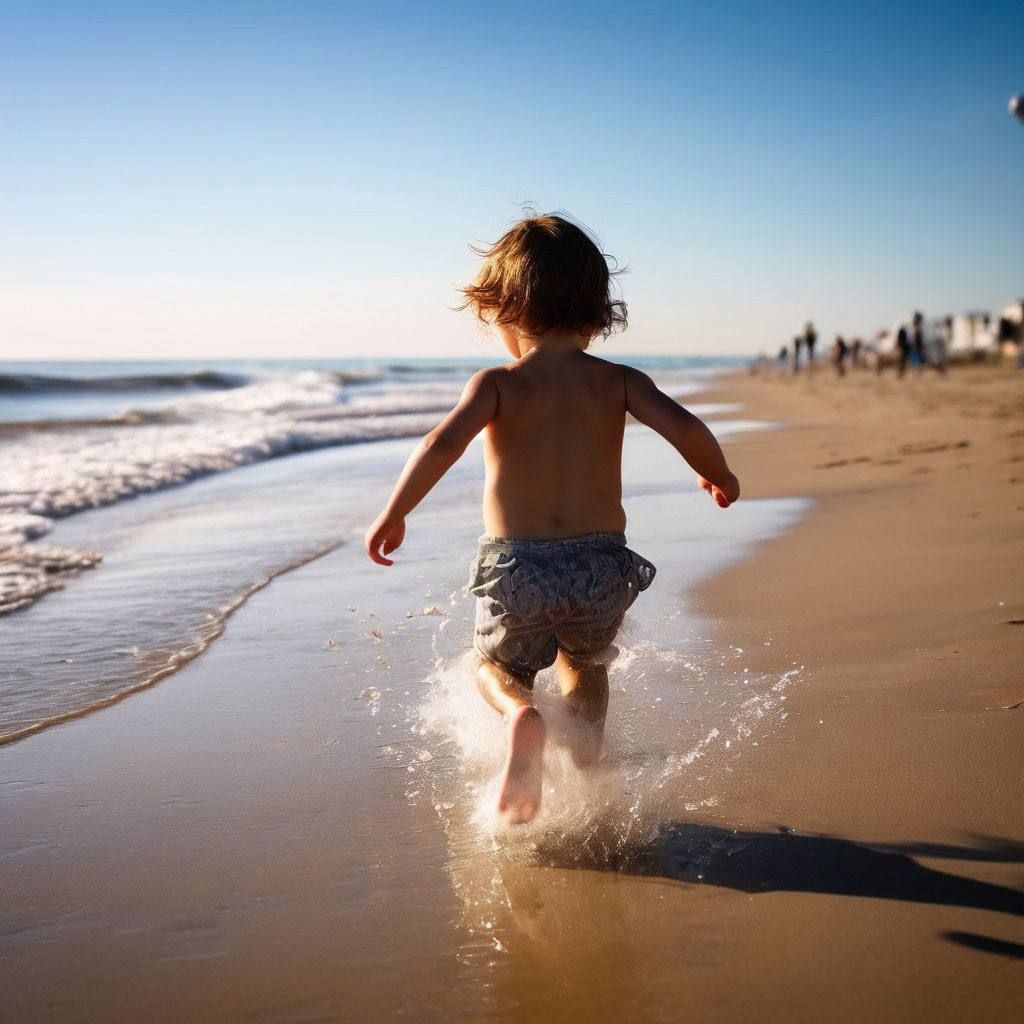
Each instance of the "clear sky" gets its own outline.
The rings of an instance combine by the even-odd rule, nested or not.
[[[528,202],[543,210],[565,210],[590,227],[630,272],[620,280],[632,325],[609,353],[705,353],[774,350],[812,316],[823,333],[871,333],[913,307],[935,314],[998,307],[1024,292],[1024,128],[1006,112],[1010,95],[1024,90],[1024,13],[1017,3],[533,3],[130,3],[11,3],[0,1],[0,358],[81,358],[487,354],[489,348],[466,314],[451,313],[455,285],[474,273],[469,241],[494,240]]]

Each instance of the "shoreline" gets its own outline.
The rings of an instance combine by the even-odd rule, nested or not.
[[[244,588],[233,600],[223,607],[212,621],[207,634],[197,639],[191,648],[186,648],[173,653],[166,664],[145,677],[90,704],[63,712],[9,732],[0,732],[0,749],[49,729],[99,712],[144,691],[173,676],[207,652],[223,635],[232,616],[256,594],[270,585],[278,578],[301,568],[328,555],[350,541],[343,538],[331,542],[272,571]]]
[[[231,571],[238,589],[218,589],[215,599],[206,600],[205,585],[193,578],[191,602],[182,600],[165,620],[195,619],[195,606],[200,603],[201,620],[189,629],[152,641],[153,631],[120,629],[116,657],[95,657],[83,666],[78,651],[107,634],[106,622],[92,612],[93,622],[82,617],[98,598],[109,606],[109,616],[115,620],[122,614],[112,574],[125,574],[130,562],[147,561],[160,538],[162,516],[190,515],[196,537],[208,531],[200,508],[216,490],[237,503],[251,490],[258,515],[260,493],[281,486],[304,489],[307,501],[321,502],[310,494],[305,463],[318,467],[311,472],[330,475],[335,486],[351,489],[345,462],[392,464],[391,474],[396,476],[408,452],[402,439],[305,450],[224,469],[60,518],[40,550],[79,558],[87,551],[101,563],[90,572],[75,572],[69,580],[51,568],[46,581],[56,591],[31,618],[0,616],[0,629],[6,629],[10,642],[27,651],[49,649],[53,635],[59,636],[66,667],[47,671],[37,661],[14,659],[5,678],[11,703],[0,717],[0,746],[109,704],[172,674],[208,646],[210,623],[247,595],[254,584],[307,558],[338,540],[354,540],[374,514],[372,493],[345,495],[342,510],[333,504],[308,522],[314,533],[308,538],[297,537],[279,557],[267,557],[248,548],[238,562],[242,572]],[[132,543],[111,562],[99,554],[113,554],[110,544],[120,525],[142,522],[152,523],[148,544]],[[181,552],[186,566],[220,557],[215,533],[209,546]],[[720,417],[721,428],[740,431],[751,425],[728,418],[736,407],[716,406],[708,409]],[[26,686],[27,672],[32,674],[29,709],[18,703],[19,685]],[[475,479],[474,457],[451,476]],[[146,663],[124,660],[127,653],[143,649]],[[220,548],[230,547],[230,533],[222,520],[218,525],[225,538]],[[138,592],[139,607],[152,608],[150,597]],[[160,568],[147,563],[142,571],[159,574]],[[35,557],[31,545],[20,558]],[[18,611],[27,612],[39,594]],[[246,528],[237,517],[233,529]],[[51,701],[46,686],[59,696]]]

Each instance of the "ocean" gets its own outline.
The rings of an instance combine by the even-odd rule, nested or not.
[[[281,574],[358,538],[383,501],[415,437],[429,430],[458,397],[467,378],[485,362],[468,360],[355,359],[327,361],[0,363],[0,741],[4,743],[101,707],[174,674],[221,636],[227,619],[248,597]],[[739,359],[665,357],[633,360],[676,397],[696,396],[714,374],[741,364]],[[469,523],[479,507],[480,456],[475,446],[430,499]],[[736,417],[717,421],[715,430],[726,434],[752,425]],[[694,412],[729,414],[696,401]],[[637,493],[651,490],[639,478],[632,483]]]

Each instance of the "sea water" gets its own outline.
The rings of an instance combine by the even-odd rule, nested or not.
[[[387,493],[409,450],[409,438],[426,432],[453,403],[478,362],[424,360],[388,361],[350,360],[327,363],[182,363],[0,364],[0,609],[12,613],[0,616],[0,742],[90,710],[166,678],[210,646],[241,601],[274,577],[343,543],[356,543]],[[451,473],[436,497],[468,522],[477,514],[481,468],[476,447]],[[700,390],[721,360],[638,360],[671,393],[684,397]],[[626,461],[626,493],[653,489]],[[731,419],[715,428],[734,431],[750,425]]]

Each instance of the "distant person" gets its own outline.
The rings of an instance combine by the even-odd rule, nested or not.
[[[840,377],[844,376],[846,371],[845,364],[848,350],[848,346],[841,335],[837,335],[832,350],[832,361],[838,376]]]
[[[605,255],[581,228],[559,216],[546,214],[521,220],[487,251],[476,279],[463,290],[467,306],[498,333],[512,361],[474,373],[456,407],[416,446],[385,507],[365,535],[366,554],[379,565],[393,565],[388,556],[404,543],[406,518],[462,455],[472,440],[482,432],[485,473],[483,509],[485,535],[471,569],[471,588],[477,599],[474,647],[477,657],[476,682],[482,697],[507,720],[507,756],[498,796],[498,812],[510,825],[532,819],[540,808],[546,727],[532,694],[536,673],[554,664],[566,710],[575,720],[570,753],[581,768],[599,759],[609,692],[606,659],[627,610],[654,579],[656,567],[626,546],[621,467],[623,432],[628,414],[666,439],[697,474],[698,485],[722,509],[738,499],[740,486],[712,432],[638,370],[587,354],[591,341],[626,325],[626,307],[610,295],[611,277]]]
[[[779,351],[777,359],[778,371],[783,374],[789,370],[789,348],[784,344]]]
[[[863,356],[862,352],[863,344],[861,337],[855,337],[851,344],[851,365],[855,368],[860,368],[863,364]]]
[[[898,375],[901,379],[904,375],[910,358],[911,350],[911,344],[908,332],[906,326],[901,324],[897,334],[896,344],[898,363],[897,365]]]
[[[923,316],[919,310],[913,314],[911,339],[912,345],[912,359],[919,372],[923,372],[926,362],[926,356],[924,339]]]
[[[883,349],[887,347],[887,342],[890,332],[886,330],[880,330],[876,335],[873,341],[865,345],[865,364],[869,369],[873,369],[876,375],[881,375],[884,368],[884,361],[881,354]]]
[[[805,327],[804,336],[804,342],[807,352],[808,368],[813,370],[814,356],[814,352],[817,339],[817,335],[812,322],[808,321]]]
[[[803,336],[799,335],[794,337],[793,344],[794,353],[793,372],[798,373],[800,369],[802,352],[804,340]]]

